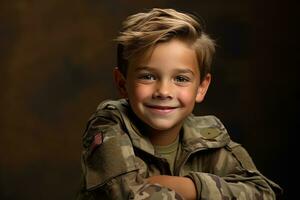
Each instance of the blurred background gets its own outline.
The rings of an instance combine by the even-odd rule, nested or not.
[[[0,200],[27,199],[54,199],[59,200],[74,199],[80,183],[80,173],[81,139],[87,120],[101,101],[108,98],[113,99],[118,97],[112,78],[112,70],[116,65],[116,45],[114,41],[123,21],[128,15],[154,7],[171,8],[195,14],[205,22],[206,30],[218,44],[217,51],[213,65],[213,81],[204,102],[196,106],[195,113],[199,115],[213,114],[221,119],[230,133],[233,140],[242,143],[252,157],[258,168],[263,174],[283,187],[285,194],[281,199],[288,199],[289,159],[292,151],[289,147],[289,134],[296,133],[296,101],[292,94],[297,94],[296,73],[291,72],[296,65],[297,52],[292,50],[296,45],[288,29],[293,23],[293,13],[289,12],[289,5],[283,1],[235,0],[222,1],[218,0],[203,1],[195,0],[186,1],[172,0],[151,1],[141,0],[117,0],[103,1],[97,0],[75,1],[26,0],[7,1],[0,1],[0,85],[1,93],[0,104],[1,108],[0,123]]]

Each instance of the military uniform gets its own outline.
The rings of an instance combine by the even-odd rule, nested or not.
[[[222,123],[215,116],[205,116],[197,117],[191,114],[185,121],[180,136],[180,151],[174,162],[173,175],[167,160],[155,154],[153,146],[147,137],[140,132],[138,127],[140,123],[131,110],[125,99],[113,101],[107,101],[100,104],[97,110],[89,121],[83,139],[82,167],[83,171],[83,183],[78,199],[139,199],[143,200],[150,199],[184,199],[173,190],[157,184],[150,184],[145,181],[147,177],[155,175],[166,175],[183,176],[191,178],[195,185],[198,199],[211,199],[215,200],[232,199],[275,199],[275,193],[281,192],[281,188],[276,184],[265,177],[257,170],[252,160],[244,148],[239,144],[232,141]]]

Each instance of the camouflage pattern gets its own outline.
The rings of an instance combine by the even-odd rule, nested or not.
[[[155,155],[153,146],[147,137],[140,133],[137,127],[139,123],[129,108],[128,104],[124,99],[115,101],[107,101],[100,104],[88,123],[83,139],[82,167],[83,171],[83,179],[81,191],[79,192],[78,199],[122,199],[151,200],[163,199],[170,200],[183,198],[173,190],[157,184],[148,184],[146,178],[155,175],[171,175],[170,168],[166,160]],[[276,199],[275,193],[280,193],[281,189],[278,185],[263,176],[256,168],[251,158],[241,145],[232,141],[222,123],[215,116],[204,116],[198,117],[190,115],[185,121],[181,138],[181,147],[179,158],[175,161],[174,176],[183,176],[191,178],[195,184],[197,192],[197,199],[227,200],[232,199]]]

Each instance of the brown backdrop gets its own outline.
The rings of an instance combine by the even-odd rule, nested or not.
[[[224,123],[234,140],[243,144],[252,156],[258,168],[268,177],[280,184],[288,192],[288,134],[296,129],[292,124],[296,121],[293,114],[292,103],[295,99],[290,95],[295,89],[296,79],[288,73],[292,63],[288,63],[288,57],[292,56],[291,49],[293,45],[288,34],[289,20],[287,3],[276,1],[229,0],[187,1],[164,0],[160,1],[122,0],[99,1],[95,0],[79,1],[24,1],[18,0],[0,2],[0,84],[1,92],[0,185],[0,199],[73,199],[79,186],[80,170],[81,137],[87,120],[99,102],[107,98],[117,98],[112,79],[112,69],[116,65],[115,44],[113,40],[116,36],[123,20],[127,15],[153,7],[169,7],[197,14],[202,17],[206,24],[206,30],[218,43],[216,58],[213,65],[213,81],[205,102],[197,106],[195,112],[200,115],[211,114],[218,116]]]

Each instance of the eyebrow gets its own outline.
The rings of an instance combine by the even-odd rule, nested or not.
[[[180,68],[173,70],[177,73],[189,73],[193,75],[195,75],[195,73],[191,70],[187,68]],[[135,71],[147,70],[152,71],[156,71],[156,70],[149,66],[140,66],[136,68]]]
[[[140,66],[136,68],[135,71],[148,70],[152,70],[154,69],[148,66]]]
[[[175,71],[178,73],[190,73],[194,75],[195,75],[194,71],[193,71],[189,69],[184,68],[182,69],[176,69]]]

